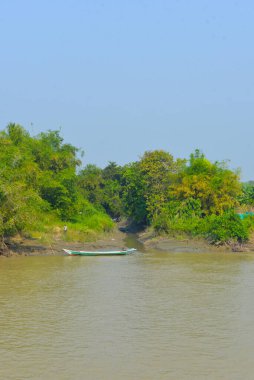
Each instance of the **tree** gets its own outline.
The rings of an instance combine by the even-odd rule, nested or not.
[[[254,205],[254,185],[253,181],[249,181],[251,182],[243,183],[242,186],[242,192],[239,197],[239,201],[241,205],[249,206],[253,207]]]
[[[93,164],[88,164],[85,168],[80,171],[78,175],[78,185],[80,190],[85,198],[89,200],[91,203],[99,205],[101,203],[102,197],[102,187],[104,183],[104,181],[102,177],[102,170],[95,165]]]
[[[162,150],[156,150],[154,151],[149,151],[145,152],[139,163],[140,171],[144,184],[144,196],[149,219],[150,221],[161,213],[162,213],[165,206],[170,198],[170,186],[174,183],[185,164],[185,160],[176,160],[175,162],[172,155]]]
[[[185,201],[188,199],[195,199],[200,201],[203,216],[213,214],[219,215],[225,212],[225,211],[234,209],[238,204],[237,198],[241,192],[241,186],[239,180],[239,175],[228,169],[224,162],[222,163],[217,162],[211,163],[200,151],[196,150],[195,153],[190,156],[189,164],[181,174],[179,181],[172,186],[172,195],[176,200]]]
[[[108,214],[113,218],[119,218],[123,213],[123,204],[122,197],[123,189],[122,185],[123,175],[123,167],[119,166],[114,162],[110,162],[102,171],[102,177],[103,181],[101,185],[102,191],[102,199],[101,201],[102,205]]]
[[[115,162],[111,162],[111,160],[108,165],[102,170],[102,178],[106,181],[111,180],[121,182],[123,169],[120,165],[119,167]]]
[[[122,184],[123,188],[123,193],[122,197],[123,201],[123,206],[125,214],[138,224],[146,224],[148,221],[148,217],[145,196],[144,198],[145,189],[145,185],[144,180],[141,173],[139,162],[135,162],[124,166],[123,171],[123,180]]]

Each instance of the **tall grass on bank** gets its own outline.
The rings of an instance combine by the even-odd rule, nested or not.
[[[96,240],[103,234],[110,231],[114,228],[114,224],[110,217],[104,213],[96,211],[93,214],[80,217],[77,221],[67,222],[60,221],[56,213],[41,213],[33,217],[32,223],[27,223],[26,227],[22,235],[27,238],[31,238],[39,240],[43,244],[48,244],[58,240],[82,242]],[[64,231],[64,226],[67,226],[67,231]]]

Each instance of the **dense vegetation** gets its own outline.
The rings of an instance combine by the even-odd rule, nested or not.
[[[83,238],[113,228],[113,223],[104,210],[94,207],[88,199],[84,197],[78,183],[77,171],[81,164],[78,154],[78,149],[69,144],[64,144],[63,140],[58,131],[49,131],[32,138],[25,129],[15,124],[9,124],[5,131],[0,132],[0,233],[2,245],[5,238],[19,233],[40,238],[47,237],[62,230],[63,225],[68,222],[74,238]]]
[[[239,173],[231,171],[225,163],[211,162],[197,149],[188,159],[176,159],[169,153],[158,150],[144,153],[140,160],[123,166],[111,162],[103,169],[91,164],[81,168],[80,151],[72,145],[64,143],[59,131],[49,131],[33,137],[22,127],[16,124],[9,124],[5,130],[0,133],[0,231],[1,241],[18,233],[41,238],[51,232],[56,233],[61,230],[64,224],[68,224],[73,233],[72,238],[79,239],[94,238],[96,234],[112,229],[114,225],[112,219],[128,218],[131,222],[141,226],[152,226],[158,233],[181,234],[206,237],[211,243],[223,243],[231,241],[243,242],[247,240],[253,225],[253,216],[248,216],[242,220],[237,214],[238,210],[249,211],[254,205],[254,183],[240,184]]]

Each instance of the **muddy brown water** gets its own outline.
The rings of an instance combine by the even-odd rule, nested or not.
[[[124,257],[17,257],[0,260],[0,379],[27,380],[33,379],[62,380],[76,379],[97,380],[204,379],[254,379],[254,254],[205,253],[138,252]]]

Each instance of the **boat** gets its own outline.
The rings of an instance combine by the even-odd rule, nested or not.
[[[128,249],[123,250],[99,251],[85,251],[75,250],[63,249],[64,252],[71,256],[108,256],[123,255],[127,255],[137,250],[134,248],[130,248]]]

